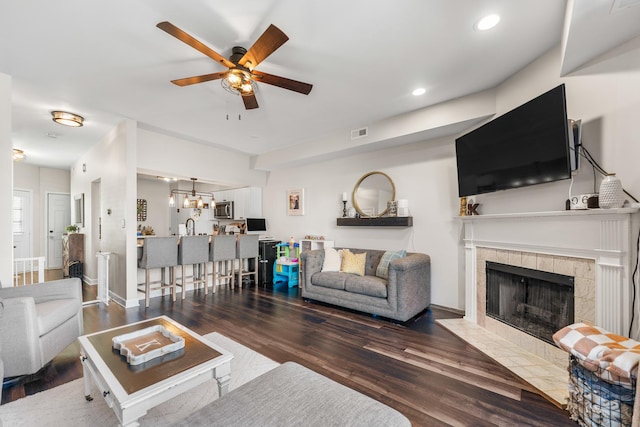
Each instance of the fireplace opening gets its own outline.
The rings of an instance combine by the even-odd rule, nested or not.
[[[552,334],[565,326],[574,323],[574,277],[486,261],[486,315],[547,342],[553,344]]]

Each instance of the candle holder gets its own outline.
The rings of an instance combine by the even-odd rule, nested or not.
[[[343,217],[346,217],[347,216],[347,212],[346,205],[347,201],[345,200],[343,200]]]

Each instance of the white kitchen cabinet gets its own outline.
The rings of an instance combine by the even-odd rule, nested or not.
[[[216,191],[214,194],[216,201],[234,201],[234,220],[243,220],[247,218],[258,218],[262,217],[262,188],[258,187],[246,187],[233,190]]]
[[[243,220],[247,218],[258,218],[262,217],[262,189],[258,187],[247,187],[235,190],[234,199],[234,219]]]

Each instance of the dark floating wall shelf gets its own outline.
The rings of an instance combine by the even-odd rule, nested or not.
[[[413,221],[412,217],[390,217],[368,218],[346,218],[337,218],[337,226],[357,226],[380,227],[410,227],[413,225]]]

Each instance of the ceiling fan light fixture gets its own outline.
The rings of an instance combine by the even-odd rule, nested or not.
[[[55,122],[62,125],[73,127],[82,127],[84,119],[82,116],[76,114],[63,111],[51,111],[52,119]]]
[[[228,71],[226,76],[221,81],[222,86],[228,91],[235,94],[239,94],[242,96],[252,95],[254,93],[253,82],[251,75],[249,72],[239,68],[233,68]]]

